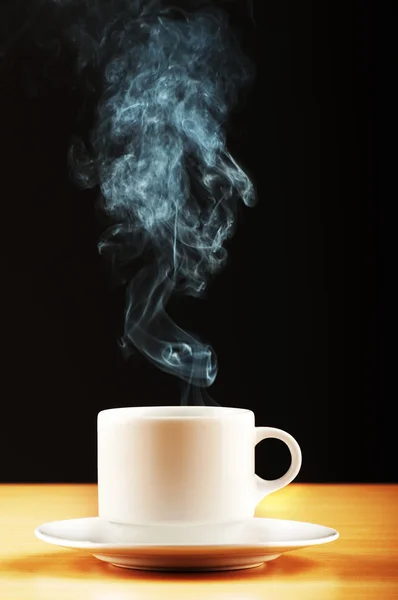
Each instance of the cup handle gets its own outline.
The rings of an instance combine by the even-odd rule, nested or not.
[[[269,427],[255,427],[255,445],[264,440],[270,438],[278,439],[282,441],[288,446],[291,456],[291,464],[287,472],[282,476],[274,480],[264,480],[255,474],[256,484],[256,489],[257,503],[261,501],[265,496],[288,485],[297,475],[301,467],[302,461],[302,456],[300,447],[295,439],[288,433],[280,429]]]

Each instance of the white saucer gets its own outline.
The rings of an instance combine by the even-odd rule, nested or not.
[[[336,530],[323,526],[309,523],[276,519],[255,518],[240,524],[224,527],[221,534],[220,526],[206,527],[201,526],[190,530],[168,526],[155,528],[128,526],[111,524],[96,517],[50,522],[36,528],[35,533],[40,540],[59,546],[86,551],[101,560],[119,567],[144,570],[179,571],[209,571],[243,569],[259,566],[263,563],[277,558],[284,552],[327,543],[336,540],[339,535]]]

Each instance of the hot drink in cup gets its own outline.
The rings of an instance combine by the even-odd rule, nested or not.
[[[113,524],[157,527],[161,525],[186,526],[221,525],[237,523],[253,518],[256,504],[267,495],[288,485],[298,474],[301,464],[301,450],[292,436],[282,430],[269,427],[255,427],[254,412],[244,409],[202,406],[168,406],[120,408],[105,410],[98,414],[98,493],[99,517]],[[281,439],[288,446],[291,456],[291,464],[284,476],[272,481],[263,480],[255,474],[255,445],[267,438]]]

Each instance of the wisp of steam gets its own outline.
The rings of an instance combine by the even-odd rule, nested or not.
[[[99,243],[100,252],[109,257],[115,269],[119,271],[144,255],[143,267],[127,282],[127,301],[121,346],[128,356],[135,348],[161,369],[201,388],[211,386],[218,368],[212,347],[178,326],[166,312],[167,302],[175,292],[199,297],[205,290],[210,277],[224,265],[226,258],[224,243],[234,232],[237,202],[253,205],[255,198],[253,184],[226,147],[225,125],[231,110],[237,102],[240,89],[253,79],[253,67],[242,52],[225,14],[219,10],[201,7],[192,10],[192,3],[181,3],[184,9],[166,6],[162,1],[107,1],[86,3],[84,11],[77,11],[74,25],[68,28],[68,38],[77,49],[79,69],[82,75],[91,68],[99,78],[102,95],[88,145],[77,143],[71,147],[71,165],[82,187],[99,186],[105,210],[111,223]],[[71,7],[57,0],[58,9]]]

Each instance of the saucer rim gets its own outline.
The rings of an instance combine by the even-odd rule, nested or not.
[[[92,517],[84,517],[51,521],[40,524],[34,530],[35,535],[40,541],[67,548],[86,550],[107,550],[111,549],[124,550],[142,550],[160,548],[165,549],[179,548],[177,550],[197,548],[213,548],[220,549],[225,548],[232,549],[247,548],[260,549],[275,548],[279,547],[297,549],[305,547],[316,546],[331,542],[337,540],[340,536],[339,532],[335,529],[327,526],[309,522],[286,519],[277,519],[265,517],[254,517],[254,520],[259,521],[288,522],[305,525],[313,525],[326,528],[330,533],[319,538],[312,539],[288,540],[284,541],[274,540],[271,542],[255,542],[223,543],[167,543],[103,542],[103,543],[86,540],[78,541],[47,534],[40,531],[43,527],[49,526],[59,523],[74,522],[92,520],[102,520],[97,516]]]

